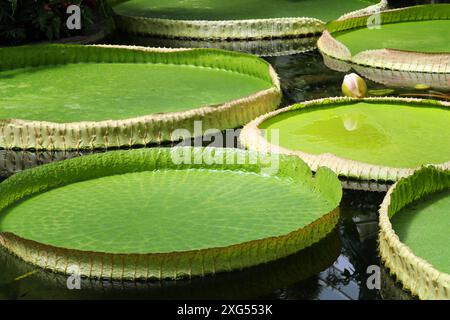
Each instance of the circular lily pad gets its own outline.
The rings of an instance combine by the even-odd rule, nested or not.
[[[320,33],[324,28],[324,22],[339,18],[343,14],[358,10],[362,13],[372,12],[387,7],[387,1],[369,0],[347,0],[343,1],[325,0],[307,0],[299,1],[281,0],[277,1],[265,0],[251,0],[247,1],[233,0],[226,1],[214,0],[183,1],[169,0],[165,1],[151,0],[111,0],[116,15],[117,28],[132,33],[181,38],[214,39],[234,39],[275,38]]]
[[[276,151],[300,156],[314,170],[320,166],[327,166],[341,176],[365,180],[395,181],[410,174],[417,168],[425,164],[437,164],[446,167],[450,167],[450,131],[448,125],[450,118],[449,103],[419,99],[379,98],[356,99],[346,98],[333,98],[310,101],[284,108],[262,116],[248,124],[241,133],[240,140],[251,149]]]
[[[450,236],[448,229],[450,222],[450,172],[431,167],[427,167],[420,170],[410,177],[401,180],[390,189],[380,208],[380,223],[379,245],[381,258],[389,269],[401,281],[404,286],[421,299],[450,299],[450,251],[448,247]]]
[[[26,149],[87,149],[139,145],[180,139],[171,135],[174,130],[184,128],[194,135],[194,120],[202,121],[203,131],[212,128],[220,130],[241,126],[258,115],[278,107],[281,95],[276,74],[268,63],[258,58],[244,54],[208,49],[149,49],[137,47],[71,46],[54,45],[49,46],[6,48],[0,49],[0,93],[2,97],[0,104],[0,147]]]
[[[63,273],[72,265],[78,266],[82,274],[89,277],[123,279],[176,278],[196,276],[240,269],[285,257],[316,242],[330,232],[337,222],[341,188],[337,177],[328,169],[319,170],[314,180],[308,167],[299,158],[274,155],[270,162],[260,154],[231,149],[157,148],[146,150],[122,151],[81,157],[28,170],[13,176],[0,185],[1,198],[0,203],[0,243],[8,249],[28,262]],[[199,155],[216,159],[211,165],[203,164]]]
[[[385,11],[375,15],[369,15],[355,16],[329,23],[326,30],[318,42],[318,46],[322,53],[333,58],[358,64],[387,69],[421,72],[450,73],[450,44],[447,38],[442,36],[450,29],[450,4],[438,4],[436,5],[426,5]]]

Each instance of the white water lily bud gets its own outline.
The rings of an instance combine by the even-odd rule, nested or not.
[[[367,92],[367,86],[365,80],[356,74],[352,73],[345,76],[342,85],[342,91],[345,96],[356,98],[363,98],[366,96]]]

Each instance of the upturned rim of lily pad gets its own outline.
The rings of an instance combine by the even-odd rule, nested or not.
[[[339,62],[339,61],[348,63],[376,68],[404,71],[426,73],[450,73],[450,52],[445,52],[433,53],[417,51],[410,51],[388,48],[372,50],[366,50],[353,55],[348,47],[334,37],[334,33],[342,31],[355,30],[367,26],[368,19],[372,18],[372,14],[355,14],[328,23],[326,29],[318,40],[317,45],[320,51],[324,56],[325,63],[332,66],[336,70],[343,71],[348,70],[350,66]],[[432,5],[421,5],[410,7],[386,10],[379,12],[381,21],[387,21],[386,24],[416,21],[437,20],[446,20],[450,19],[450,4],[434,4]]]
[[[413,72],[411,71],[376,68],[357,64],[333,58],[321,52],[324,64],[329,68],[335,71],[347,73],[353,71],[352,70],[364,78],[383,85],[394,88],[405,88],[414,89],[417,84],[425,84],[434,90],[450,90],[450,73]]]
[[[99,63],[143,63],[189,65],[199,68],[216,68],[254,76],[269,83],[268,89],[256,91],[248,95],[214,105],[202,105],[183,111],[151,113],[143,116],[117,120],[83,121],[61,123],[20,119],[19,115],[12,119],[0,119],[0,148],[27,150],[87,150],[137,146],[173,141],[171,134],[175,129],[186,128],[195,138],[194,121],[203,121],[203,129],[232,129],[243,125],[257,116],[278,108],[282,95],[278,75],[269,63],[258,57],[244,53],[216,49],[162,48],[154,48],[135,46],[109,45],[57,45],[24,46],[7,48],[0,48],[0,70],[8,70],[29,67],[57,65],[86,62]]]
[[[339,220],[339,205],[342,195],[342,189],[336,174],[327,168],[320,168],[314,177],[306,163],[297,157],[286,155],[277,155],[278,171],[269,174],[275,179],[283,179],[319,197],[327,204],[327,208],[315,216],[305,225],[292,226],[288,233],[275,234],[255,239],[235,241],[223,246],[206,246],[198,249],[176,249],[176,239],[173,251],[167,252],[151,251],[118,253],[100,249],[90,251],[52,245],[23,238],[20,234],[5,231],[0,233],[0,245],[27,262],[45,269],[64,274],[70,274],[69,266],[78,266],[81,276],[91,278],[125,280],[155,280],[188,278],[244,269],[286,257],[312,245],[333,231]],[[75,158],[30,169],[16,174],[0,184],[0,213],[8,214],[5,210],[25,199],[72,184],[122,174],[166,170],[180,171],[197,169],[197,171],[211,170],[215,172],[246,172],[267,178],[268,173],[264,170],[271,167],[264,154],[240,149],[222,148],[174,147],[176,148],[156,148],[114,151]],[[216,163],[207,163],[196,159],[207,154],[221,160]],[[172,160],[187,156],[190,160],[180,164]]]
[[[315,18],[307,17],[276,18],[256,19],[228,20],[180,20],[161,18],[151,18],[136,16],[132,16],[121,14],[115,14],[115,21],[118,28],[126,33],[157,36],[172,38],[193,39],[226,40],[249,39],[266,39],[295,37],[322,33],[326,26],[326,22]],[[338,20],[349,17],[375,13],[388,7],[388,0],[380,0],[380,2],[362,9],[347,13],[338,18]]]
[[[450,300],[450,275],[437,269],[429,262],[415,254],[411,248],[401,242],[392,225],[391,218],[409,204],[424,198],[430,195],[450,188],[450,171],[448,167],[444,170],[431,166],[425,166],[410,176],[395,183],[388,191],[379,209],[379,224],[380,230],[378,240],[380,256],[384,263],[389,269],[390,273],[395,275],[405,288],[409,290],[413,295],[417,296],[421,299],[430,299],[434,300],[441,299]]]

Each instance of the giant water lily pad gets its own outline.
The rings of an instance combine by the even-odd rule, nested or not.
[[[0,147],[27,149],[87,149],[139,145],[179,139],[171,136],[175,129],[186,129],[194,136],[194,120],[202,121],[202,130],[234,128],[246,123],[258,115],[276,108],[279,103],[281,94],[276,74],[268,63],[258,58],[245,54],[208,49],[153,49],[136,47],[78,46],[51,45],[8,48],[0,48]]]
[[[380,209],[380,223],[379,246],[381,258],[390,270],[401,282],[403,286],[421,299],[450,299],[450,250],[448,246],[450,235],[448,231],[450,224],[450,170],[443,171],[432,167],[428,167],[420,170],[410,177],[401,180],[390,189],[383,202]]]
[[[327,166],[343,177],[366,180],[395,181],[410,174],[423,164],[437,164],[446,167],[450,167],[450,131],[448,125],[450,118],[450,103],[427,100],[394,98],[369,98],[360,100],[342,97],[310,101],[281,109],[262,116],[248,124],[241,133],[240,139],[249,149],[268,150],[297,155],[307,162],[313,170],[321,166]]]
[[[169,0],[165,1],[151,0],[110,0],[114,10],[117,15],[116,19],[119,29],[132,33],[182,38],[219,39],[249,39],[274,38],[294,36],[318,33],[322,32],[326,21],[338,18],[346,13],[353,13],[358,9],[362,13],[374,12],[387,6],[387,1],[369,0],[347,0],[343,1],[327,0],[304,0],[300,1],[282,0],[277,1],[267,0],[251,0],[247,1],[235,0],[222,1],[216,0],[183,1]]]
[[[435,5],[425,5],[399,9],[395,9],[382,12],[377,15],[369,15],[355,16],[329,23],[326,30],[318,42],[318,46],[322,53],[333,58],[358,64],[387,69],[421,72],[450,73],[450,43],[445,35],[450,28],[450,4],[439,4]]]
[[[312,180],[310,168],[297,157],[273,155],[273,158],[236,149],[155,148],[144,150],[120,151],[81,157],[24,171],[13,176],[0,185],[0,244],[26,261],[65,274],[73,264],[78,266],[83,276],[120,279],[151,279],[192,277],[245,268],[287,256],[313,244],[330,232],[338,221],[338,207],[342,192],[337,176],[327,168],[320,169]]]

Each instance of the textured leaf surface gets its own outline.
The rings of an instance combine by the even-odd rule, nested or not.
[[[405,244],[418,256],[428,261],[436,268],[443,272],[450,273],[450,249],[448,245],[450,241],[450,189],[434,194],[423,199],[408,206],[396,214],[391,220],[393,229],[399,237],[401,242]]]
[[[4,71],[0,73],[0,119],[12,119],[41,120],[57,122],[93,121],[126,119],[161,112],[182,111],[208,105],[215,105],[242,98],[271,87],[271,83],[261,71],[268,65],[258,60],[248,61],[249,56],[235,55],[234,61],[226,52],[198,50],[174,52],[145,52],[120,48],[81,47],[75,46],[39,46],[29,47],[8,48],[0,50],[0,66]]]
[[[173,279],[211,274],[245,268],[285,257],[315,243],[332,231],[339,218],[338,206],[342,192],[336,175],[326,169],[314,180],[307,165],[297,157],[277,155],[269,161],[260,154],[236,149],[193,148],[151,149],[120,151],[81,157],[28,170],[13,176],[0,185],[0,244],[26,261],[64,274],[73,263],[80,267],[82,275],[89,277],[121,279]]]
[[[449,237],[448,230],[449,226],[450,192],[450,170],[441,170],[431,166],[427,166],[418,170],[413,174],[397,182],[388,192],[380,207],[380,212],[379,224],[380,228],[379,239],[379,247],[380,255],[383,261],[393,274],[402,282],[403,286],[422,299],[443,299],[448,300],[450,296],[449,251],[448,247]]]
[[[383,49],[391,49],[426,52],[433,53],[450,52],[450,35],[447,34],[450,29],[450,20],[430,20],[428,21],[419,21],[384,24],[379,28],[363,28],[335,33],[333,36],[340,42],[347,46],[353,55],[366,50]]]
[[[275,129],[279,130],[280,146],[293,150],[297,150],[313,154],[332,153],[340,157],[367,163],[402,168],[414,168],[423,164],[448,162],[450,158],[450,131],[448,125],[450,121],[450,112],[442,108],[430,106],[426,107],[414,104],[358,102],[345,105],[332,105],[313,108],[298,109],[294,111],[284,112],[261,123],[260,128],[269,130],[269,139],[271,130]]]
[[[75,249],[116,253],[138,253],[184,251],[226,246],[252,240],[283,235],[308,224],[333,209],[320,195],[287,179],[280,179],[242,172],[202,170],[163,170],[115,175],[77,183],[48,191],[25,200],[3,213],[3,219],[0,224],[0,231],[12,232],[25,238],[55,246]]]
[[[247,54],[213,49],[174,49],[121,46],[109,46],[43,45],[0,48],[0,92],[3,98],[0,102],[0,147],[7,149],[69,150],[94,149],[150,144],[180,139],[171,134],[177,129],[186,129],[190,136],[198,136],[200,130],[194,130],[194,121],[202,121],[203,130],[214,129],[222,130],[239,127],[259,115],[276,108],[281,101],[281,92],[278,78],[274,70],[266,61]]]
[[[378,14],[371,13],[365,14],[356,14],[327,23],[326,30],[318,41],[318,47],[321,52],[328,56],[336,59],[374,68],[429,73],[448,73],[450,64],[450,52],[448,30],[450,26],[450,4],[433,4],[429,5],[421,5],[383,11]]]
[[[57,122],[95,121],[127,119],[160,112],[171,112],[182,111],[208,105],[214,105],[241,98],[262,90],[269,89],[271,84],[256,77],[224,70],[191,66],[160,64],[124,63],[107,64],[84,63],[19,69],[0,72],[0,118],[6,119],[11,118]]]
[[[347,0],[343,1],[327,0],[304,0],[300,1],[284,0],[273,1],[271,0],[249,0],[245,1],[237,0],[229,0],[225,1],[217,0],[204,0],[188,1],[168,0],[164,1],[154,0],[127,0],[118,2],[114,7],[115,13],[132,16],[141,16],[151,18],[157,18],[183,20],[230,20],[275,18],[296,17],[308,17],[317,18],[326,21],[337,18],[346,13],[369,6],[378,2],[374,0]]]

